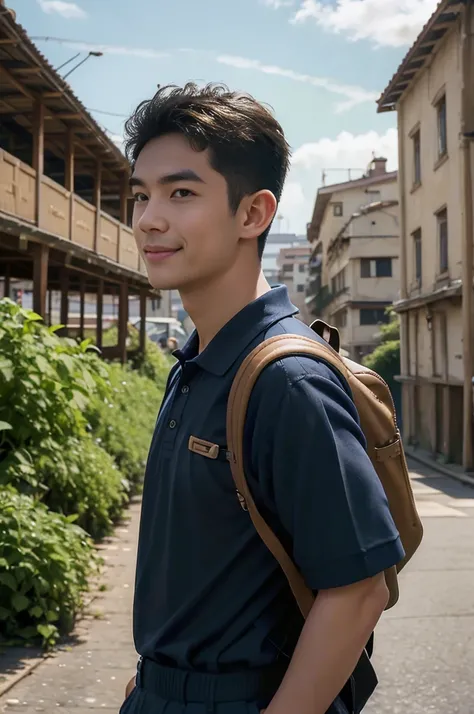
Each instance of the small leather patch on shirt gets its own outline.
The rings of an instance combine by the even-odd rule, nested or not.
[[[188,449],[192,452],[206,457],[212,459],[217,459],[219,456],[220,449],[219,445],[213,443],[196,437],[191,435],[188,442]]]

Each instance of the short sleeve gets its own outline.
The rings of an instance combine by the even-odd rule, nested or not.
[[[253,418],[251,468],[263,499],[274,512],[289,537],[294,559],[309,586],[314,590],[327,589],[351,584],[375,575],[398,563],[405,555],[381,484],[366,451],[365,440],[352,399],[332,370],[320,364],[316,372],[305,372],[293,380],[286,374],[284,389],[281,378],[275,380],[275,388],[271,389],[271,375],[261,387]]]

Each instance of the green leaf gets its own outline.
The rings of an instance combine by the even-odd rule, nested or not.
[[[7,609],[1,606],[0,607],[0,620],[5,620],[9,618],[11,614],[11,612]]]
[[[46,618],[48,622],[54,622],[58,620],[59,618],[59,616],[57,612],[50,610],[46,613]]]
[[[36,605],[29,610],[29,614],[34,617],[36,618],[40,618],[43,614],[43,609],[38,605]]]
[[[32,311],[29,311],[27,315],[27,321],[32,322],[34,322],[43,321],[43,317],[40,315]]]
[[[0,372],[4,378],[7,382],[11,380],[13,376],[13,363],[9,359],[2,357],[0,360]]]
[[[37,634],[37,628],[34,626],[29,626],[18,630],[17,634],[26,640],[29,640],[34,638]]]
[[[41,355],[36,355],[35,361],[37,365],[40,372],[43,373],[50,373],[51,371],[51,366],[49,362]]]
[[[18,612],[22,612],[27,608],[30,603],[29,599],[25,596],[19,593],[14,593],[11,599],[12,607]]]
[[[8,573],[1,573],[0,576],[0,583],[2,583],[8,587],[12,590],[15,591],[17,587],[17,583],[15,578],[12,574]]]
[[[42,624],[44,625],[38,625],[36,629],[39,634],[42,635],[45,640],[49,640],[57,631],[57,628],[53,625],[46,625]]]
[[[49,326],[48,331],[50,334],[54,334],[55,333],[64,327],[66,326],[62,324],[58,324],[60,325]]]
[[[12,425],[4,421],[0,421],[0,431],[10,430],[13,428]]]

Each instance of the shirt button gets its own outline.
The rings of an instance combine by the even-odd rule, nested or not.
[[[170,429],[174,429],[177,425],[177,424],[176,420],[172,419],[169,423],[169,427]]]
[[[181,392],[184,394],[187,394],[189,391],[189,386],[185,385],[181,388]]]

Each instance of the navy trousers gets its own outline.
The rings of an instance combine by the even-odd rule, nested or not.
[[[145,660],[139,663],[137,675],[137,685],[121,707],[119,714],[257,714],[269,704],[284,675],[282,666],[272,667],[265,670],[254,670],[245,672],[214,674],[191,672],[161,666],[150,660]],[[327,714],[349,714],[348,710],[339,698],[331,707]]]

